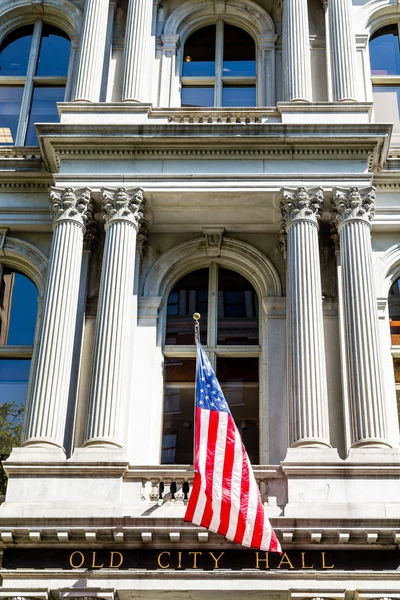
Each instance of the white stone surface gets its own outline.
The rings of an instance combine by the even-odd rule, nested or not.
[[[282,32],[282,39],[284,95],[285,101],[312,101],[311,65],[309,32],[308,4],[307,0],[284,0],[283,5]]]
[[[356,52],[351,11],[352,9],[352,0],[329,0],[329,18],[331,50],[333,85],[333,92],[334,100],[338,101],[359,100],[356,87]]]
[[[148,93],[149,75],[151,71],[151,63],[149,54],[151,50],[150,44],[153,3],[149,0],[129,0],[126,25],[124,55],[124,72],[122,96],[122,100],[133,100],[139,102],[146,102]]]

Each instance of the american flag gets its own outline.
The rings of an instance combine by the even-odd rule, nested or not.
[[[230,540],[245,546],[273,552],[281,552],[280,545],[265,513],[260,494],[249,459],[221,388],[209,361],[199,341],[197,346],[195,457],[194,469],[195,473],[193,487],[184,519],[220,534]]]

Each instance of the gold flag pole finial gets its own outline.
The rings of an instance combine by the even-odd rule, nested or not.
[[[193,318],[195,321],[195,343],[197,344],[198,341],[200,341],[200,326],[199,321],[201,317],[201,315],[197,312],[193,314]]]

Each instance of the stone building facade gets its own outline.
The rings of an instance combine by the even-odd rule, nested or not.
[[[400,597],[400,484],[399,480],[400,304],[399,4],[394,0],[0,0],[0,402],[25,406],[22,442],[3,463],[9,484],[0,505],[0,538],[2,555],[0,598],[129,600],[133,598],[232,598],[366,600]],[[182,521],[192,481],[194,369],[195,359],[192,312],[200,311],[203,341],[249,452],[265,506],[284,550],[282,557],[241,549],[213,534]]]

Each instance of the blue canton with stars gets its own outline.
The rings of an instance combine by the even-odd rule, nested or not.
[[[200,342],[198,342],[197,355],[197,376],[196,399],[197,406],[204,409],[230,413],[229,407],[223,394],[222,390],[213,370]]]

